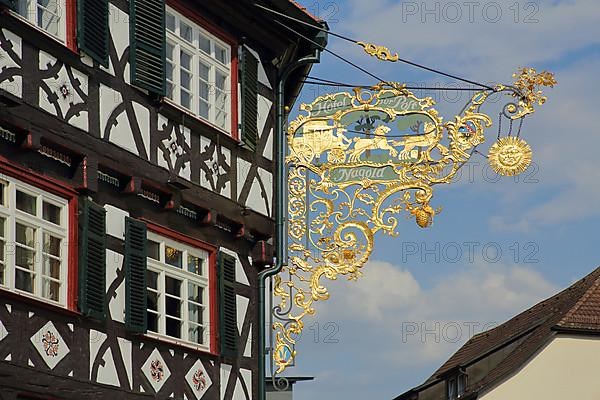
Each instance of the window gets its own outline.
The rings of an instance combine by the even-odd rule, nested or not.
[[[455,400],[460,398],[464,393],[466,389],[467,379],[467,375],[459,371],[458,375],[453,376],[447,379],[447,400]]]
[[[47,33],[64,42],[66,38],[66,0],[17,0],[15,9],[17,13]]]
[[[0,182],[0,286],[6,289],[35,297],[54,304],[65,306],[67,293],[68,225],[68,201],[12,178],[3,178]]]
[[[149,331],[205,347],[209,346],[209,268],[209,253],[202,249],[194,248],[178,242],[148,232],[148,239],[147,252],[148,257],[147,278],[147,326]]]
[[[231,47],[208,32],[171,9],[167,9],[166,18],[167,37],[166,44],[166,62],[167,96],[177,104],[185,108],[195,115],[228,132],[232,132],[231,121],[231,89],[232,85],[231,62]]]

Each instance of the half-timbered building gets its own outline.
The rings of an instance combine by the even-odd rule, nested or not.
[[[279,73],[289,64],[314,51],[315,42],[302,40],[254,2],[311,25],[320,22],[290,0],[231,1],[153,0],[0,0],[0,399],[255,399],[259,384],[258,272],[272,262],[274,167],[275,90]],[[298,93],[305,70],[299,70],[289,78],[282,106],[290,106]],[[319,31],[291,19],[296,30],[313,39]]]

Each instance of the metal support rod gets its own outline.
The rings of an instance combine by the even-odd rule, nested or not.
[[[275,200],[276,238],[276,259],[275,266],[264,270],[258,274],[259,286],[259,302],[258,306],[259,318],[259,351],[258,358],[259,380],[258,384],[259,400],[265,400],[266,394],[265,390],[266,372],[265,364],[266,348],[265,344],[266,332],[270,327],[265,326],[265,283],[267,279],[279,273],[287,261],[287,252],[285,246],[287,233],[285,227],[287,199],[286,195],[287,181],[285,165],[286,146],[285,121],[285,105],[284,92],[287,79],[293,71],[303,66],[320,62],[321,49],[315,49],[313,54],[295,61],[285,67],[277,79],[276,102],[275,144],[276,150],[276,193]]]

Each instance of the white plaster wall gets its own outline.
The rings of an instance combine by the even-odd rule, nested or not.
[[[235,257],[236,263],[236,281],[239,283],[246,285],[250,285],[248,278],[240,261],[238,256],[235,252],[221,246],[220,251],[221,251],[233,257]]]
[[[558,335],[530,361],[514,375],[503,382],[479,398],[483,400],[555,400],[573,399],[582,400],[595,400],[600,399],[600,338],[592,337]]]
[[[118,287],[116,291],[116,298],[110,298],[108,306],[111,314],[112,320],[124,323],[125,321],[125,285],[124,280]],[[124,256],[111,250],[106,250],[106,287],[108,288],[117,278],[119,272],[123,267],[123,262]]]
[[[259,94],[257,102],[258,101],[257,105],[258,115],[257,125],[258,131],[259,136],[262,136],[266,123],[267,125],[269,113],[271,109],[272,103],[269,99]]]
[[[107,204],[103,207],[106,211],[106,234],[116,237],[123,240],[125,233],[125,218],[129,216],[128,212],[111,205]]]
[[[45,83],[53,94],[57,97],[57,101],[62,113],[64,118],[71,107],[71,106],[84,103],[84,101],[76,90],[71,85],[75,82],[71,82],[67,72],[67,69],[64,64],[55,76],[44,79]],[[80,111],[79,114],[72,116],[67,122],[72,125],[85,131],[88,131],[88,118],[87,111]],[[40,87],[39,90],[39,107],[56,116],[57,112],[55,107],[48,98],[49,94]],[[52,67],[57,64],[57,59],[48,53],[41,51],[39,53],[39,68],[43,71]],[[72,68],[71,70],[75,79],[79,81],[82,92],[87,96],[88,90],[88,77],[76,69]],[[68,94],[64,96],[61,92],[61,88],[64,84],[67,88]]]
[[[111,3],[109,3],[109,30],[111,38],[116,50],[118,58],[121,59],[125,50],[129,45],[129,16]],[[109,60],[109,68],[101,67],[101,69],[114,76],[115,75],[112,60]],[[129,83],[129,74],[124,77],[127,83]]]
[[[22,95],[22,76],[14,76],[13,80],[6,80],[0,83],[0,88],[20,98]],[[5,37],[12,45],[12,49],[20,60],[22,57],[22,45],[21,38],[10,31],[6,29],[2,29],[2,32]],[[13,68],[20,68],[16,62],[10,58],[9,54],[0,47],[0,72],[6,69]]]

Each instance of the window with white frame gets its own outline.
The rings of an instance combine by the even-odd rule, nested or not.
[[[2,177],[0,183],[0,287],[59,305],[65,306],[67,289],[68,221],[68,201],[12,178]]]
[[[168,7],[166,15],[166,52],[167,96],[177,104],[214,125],[230,133],[232,129],[231,124],[231,46],[220,40],[199,26]]]
[[[39,28],[60,40],[64,42],[66,35],[66,0],[17,0],[15,9],[17,13]]]
[[[189,342],[208,348],[209,344],[209,280],[208,275],[209,255],[207,251],[189,246],[173,240],[148,232],[147,298],[147,315],[148,331]]]
[[[460,398],[464,393],[466,388],[467,380],[467,375],[461,372],[456,375],[452,376],[448,378],[446,383],[447,387],[447,400],[456,400]]]

